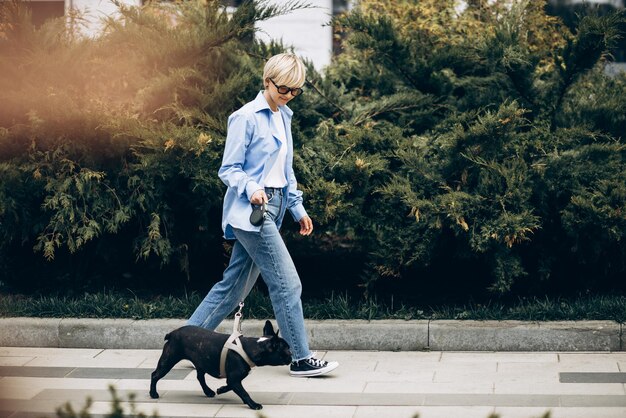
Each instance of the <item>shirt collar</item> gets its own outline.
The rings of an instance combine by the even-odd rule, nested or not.
[[[253,102],[254,106],[254,111],[257,112],[268,108],[271,112],[271,109],[268,103],[263,94],[263,91],[260,91],[257,95]],[[283,111],[286,115],[290,117],[293,115],[293,111],[286,105],[284,106],[280,106],[279,109]]]

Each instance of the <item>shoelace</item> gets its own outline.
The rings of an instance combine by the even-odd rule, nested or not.
[[[308,362],[314,366],[317,367],[325,367],[327,363],[325,361],[314,358],[311,358],[307,359],[307,363]]]

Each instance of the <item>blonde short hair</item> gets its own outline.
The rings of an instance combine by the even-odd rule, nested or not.
[[[300,58],[294,54],[288,53],[282,53],[273,56],[267,61],[264,67],[263,78],[264,84],[267,79],[271,79],[278,85],[285,85],[289,87],[301,87],[304,85],[306,76],[306,69]]]

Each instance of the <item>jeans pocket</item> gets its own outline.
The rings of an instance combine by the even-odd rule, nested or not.
[[[268,204],[274,197],[275,193],[273,192],[268,192],[266,193],[268,200]]]

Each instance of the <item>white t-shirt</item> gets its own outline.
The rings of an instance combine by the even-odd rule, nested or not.
[[[282,116],[280,110],[276,112],[272,112],[272,122],[277,128],[278,137],[282,144],[278,153],[278,155],[272,168],[268,173],[264,183],[265,187],[281,188],[287,185],[287,180],[285,176],[285,169],[287,153],[287,142],[285,129]]]

